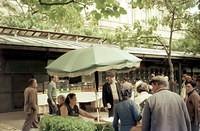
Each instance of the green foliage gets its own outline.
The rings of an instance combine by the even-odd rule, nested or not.
[[[40,124],[40,131],[94,131],[96,130],[96,126],[91,122],[88,122],[83,120],[79,118],[69,117],[66,118],[58,116],[46,116],[42,118]]]
[[[111,123],[95,123],[94,125],[94,122],[84,121],[83,119],[74,117],[66,117],[66,118],[58,116],[45,116],[41,119],[40,124],[40,131],[114,131]]]
[[[79,30],[84,30],[84,20],[85,20],[82,16],[81,13],[85,13],[86,17],[86,20],[93,24],[96,25],[101,18],[107,18],[110,16],[118,17],[122,14],[124,14],[127,12],[120,5],[116,0],[106,0],[102,1],[94,0],[89,1],[87,0],[77,0],[76,2],[72,2],[68,4],[64,4],[69,1],[66,0],[58,0],[60,1],[52,0],[41,0],[43,3],[52,4],[51,6],[49,5],[41,4],[40,5],[39,0],[21,0],[18,4],[22,11],[19,11],[15,10],[13,15],[7,16],[2,15],[4,14],[0,14],[0,24],[3,25],[13,27],[30,28],[50,30],[54,31],[72,33],[79,33]],[[7,6],[8,10],[12,10],[16,9],[11,6],[12,4],[7,1],[4,1],[4,5]],[[88,8],[89,7],[94,7],[92,6],[97,6],[94,8],[90,8],[92,9],[89,13]],[[58,5],[52,5],[55,3],[61,3]],[[80,33],[84,33],[85,31],[84,31]],[[87,28],[86,30],[87,33]]]
[[[109,43],[118,45],[119,47],[123,49],[123,48],[128,47],[140,46],[142,45],[144,47],[152,47],[154,43],[155,45],[156,40],[153,36],[152,38],[154,32],[157,28],[158,24],[157,19],[156,17],[152,17],[152,18],[148,20],[148,25],[151,25],[144,28],[143,29],[144,24],[146,27],[145,23],[139,22],[141,21],[137,21],[132,25],[134,26],[126,26],[117,28],[111,35],[111,33],[104,36],[107,40]]]
[[[169,0],[171,1],[163,0],[132,0],[132,2],[131,3],[133,8],[148,9],[155,9],[160,12],[162,16],[159,20],[158,22],[163,26],[168,27],[170,30],[168,42],[162,40],[161,42],[161,36],[156,36],[158,41],[164,48],[167,54],[169,63],[170,71],[170,80],[173,81],[174,81],[174,72],[173,65],[171,61],[171,52],[173,45],[172,46],[173,40],[173,35],[175,31],[178,31],[182,29],[188,22],[188,12],[187,14],[186,10],[194,6],[196,2],[195,0],[184,1],[180,0]]]
[[[177,45],[179,46],[175,47],[176,50],[180,50],[181,48],[181,51],[189,52],[193,52],[194,54],[199,53],[200,53],[200,36],[199,38],[200,30],[200,13],[196,13],[198,14],[192,14],[194,15],[190,16],[190,19],[188,19],[187,29],[185,30],[186,34],[186,35],[184,39],[178,41]]]
[[[118,17],[122,14],[126,14],[127,13],[125,9],[120,6],[119,2],[118,2],[115,0],[94,0],[96,6],[96,10],[93,10],[91,13],[91,15],[95,17],[98,21],[99,20],[102,18],[108,18],[110,16]]]
[[[79,28],[83,26],[83,19],[79,11],[78,11],[76,6],[64,6],[66,5],[60,6],[43,6],[38,3],[38,0],[21,0],[22,3],[18,3],[19,5],[23,7],[23,9],[28,11],[23,12],[19,11],[18,12],[16,11],[14,15],[6,16],[0,16],[0,24],[3,25],[14,27],[28,28],[43,29],[57,31],[62,31],[69,32],[72,30]],[[9,4],[11,3],[6,3]]]
[[[111,123],[100,123],[98,124],[99,123],[96,124],[97,130],[98,131],[114,131],[114,130]]]

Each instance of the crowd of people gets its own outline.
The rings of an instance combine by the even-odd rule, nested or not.
[[[182,78],[183,82],[180,95],[176,93],[170,91],[169,83],[167,78],[163,76],[154,76],[148,84],[142,81],[138,81],[133,89],[133,87],[126,76],[123,80],[123,83],[118,82],[115,77],[115,73],[111,72],[107,72],[106,77],[106,83],[104,83],[102,90],[102,99],[104,108],[108,113],[108,117],[113,117],[113,127],[115,131],[134,131],[135,127],[140,123],[142,127],[142,131],[199,131],[200,129],[200,77],[193,79],[188,75],[184,74]],[[57,96],[56,91],[56,84],[58,80],[58,76],[51,76],[50,81],[48,85],[48,97],[47,101],[49,106],[49,114],[58,115],[64,117],[70,116],[77,117],[82,116],[96,120],[97,120],[97,117],[83,110],[78,107],[77,102],[76,94],[70,92],[66,97],[62,95]],[[28,131],[32,128],[38,128],[38,118],[37,113],[38,113],[37,90],[37,79],[29,79],[27,87],[24,92],[24,110],[26,113],[26,117],[25,122],[23,126],[22,131]],[[137,96],[135,96],[135,91],[137,91]]]
[[[134,94],[132,90],[132,85],[127,82],[127,79],[119,88],[119,83],[115,79],[115,73],[107,73],[107,82],[103,86],[102,96],[104,108],[109,111],[109,117],[114,116],[113,125],[114,131],[134,131],[136,125],[141,122],[142,131],[200,131],[200,98],[199,94],[200,88],[200,77],[197,77],[197,79],[193,79],[188,75],[184,74],[182,87],[180,95],[169,90],[170,86],[168,79],[168,77],[162,76],[155,76],[150,80],[149,84],[141,81],[137,81],[135,88],[138,94],[136,97],[130,96]],[[120,123],[118,122],[120,119]]]
[[[72,93],[69,93],[66,97],[62,95],[57,96],[57,94],[56,89],[57,91],[56,83],[58,82],[58,78],[56,75],[50,77],[50,81],[48,85],[48,90],[47,94],[48,98],[47,101],[49,108],[49,114],[54,115],[56,115],[64,117],[70,116],[75,117],[79,117],[81,114],[81,116],[96,120],[97,120],[97,117],[83,110],[78,107],[77,102],[76,94]],[[22,128],[22,131],[30,131],[31,128],[38,128],[38,115],[37,88],[37,80],[33,78],[29,80],[26,88],[24,92],[24,110],[26,114],[26,118],[24,124]]]

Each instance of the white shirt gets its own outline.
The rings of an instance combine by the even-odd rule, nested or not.
[[[139,105],[143,102],[145,102],[143,101],[147,99],[151,96],[153,96],[147,92],[143,91],[145,92],[141,92],[135,99],[135,102],[139,108],[141,106]]]
[[[114,81],[112,84],[110,84],[112,92],[113,98],[113,100],[119,100],[119,98],[116,85]]]

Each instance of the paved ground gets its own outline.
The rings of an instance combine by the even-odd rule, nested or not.
[[[21,131],[21,129],[23,125],[25,117],[25,116],[24,112],[20,111],[18,112],[12,112],[4,113],[0,113],[0,131]],[[107,113],[105,112],[101,112],[101,115],[100,113],[101,118],[105,118],[107,117]],[[40,131],[37,129],[33,129],[30,131]],[[95,115],[97,114],[95,113],[91,113]]]
[[[0,131],[21,131],[21,129],[23,125],[25,116],[24,112],[20,111],[21,112],[12,112],[4,113],[0,113]],[[33,129],[30,131],[38,131],[38,129]]]

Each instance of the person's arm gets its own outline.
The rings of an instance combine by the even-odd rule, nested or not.
[[[106,84],[104,84],[103,87],[102,92],[102,96],[103,106],[106,107],[107,107],[107,103],[106,98],[107,97],[106,94]]]
[[[199,124],[200,122],[200,96],[195,94],[193,98],[192,97],[192,102],[194,106],[195,120],[196,122],[197,120]]]
[[[79,108],[79,114],[85,117],[90,118],[96,120],[97,118],[98,117],[94,116],[87,112]]]
[[[116,84],[118,96],[119,97],[119,101],[122,101],[122,92],[123,90],[121,85],[118,81]]]
[[[52,92],[53,88],[52,90],[53,86],[52,87],[51,83],[49,83],[48,88],[48,92],[47,93],[48,97],[53,104],[54,102],[52,96]]]
[[[133,112],[135,119],[137,125],[137,122],[141,120],[142,117],[139,110],[138,111],[138,107],[133,101]]]
[[[37,91],[35,89],[31,89],[29,93],[30,103],[31,107],[35,112],[37,109]]]
[[[52,100],[52,94],[51,96],[52,91],[52,87],[50,83],[48,85],[48,90],[47,94],[49,99]]]
[[[184,85],[181,90],[180,96],[181,96],[184,101],[186,97],[186,89]]]
[[[142,131],[150,131],[151,127],[151,116],[149,104],[150,103],[146,102],[144,108],[142,119]]]
[[[183,100],[182,102],[182,109],[184,113],[185,121],[187,127],[187,131],[191,131],[191,125],[190,118],[187,108],[186,104]]]
[[[60,115],[64,117],[68,116],[68,111],[66,106],[62,106],[64,107],[60,108]]]
[[[118,131],[119,127],[118,129],[118,122],[119,118],[116,107],[115,105],[114,109],[115,107],[114,111],[115,109],[113,122],[113,127],[115,131]]]

